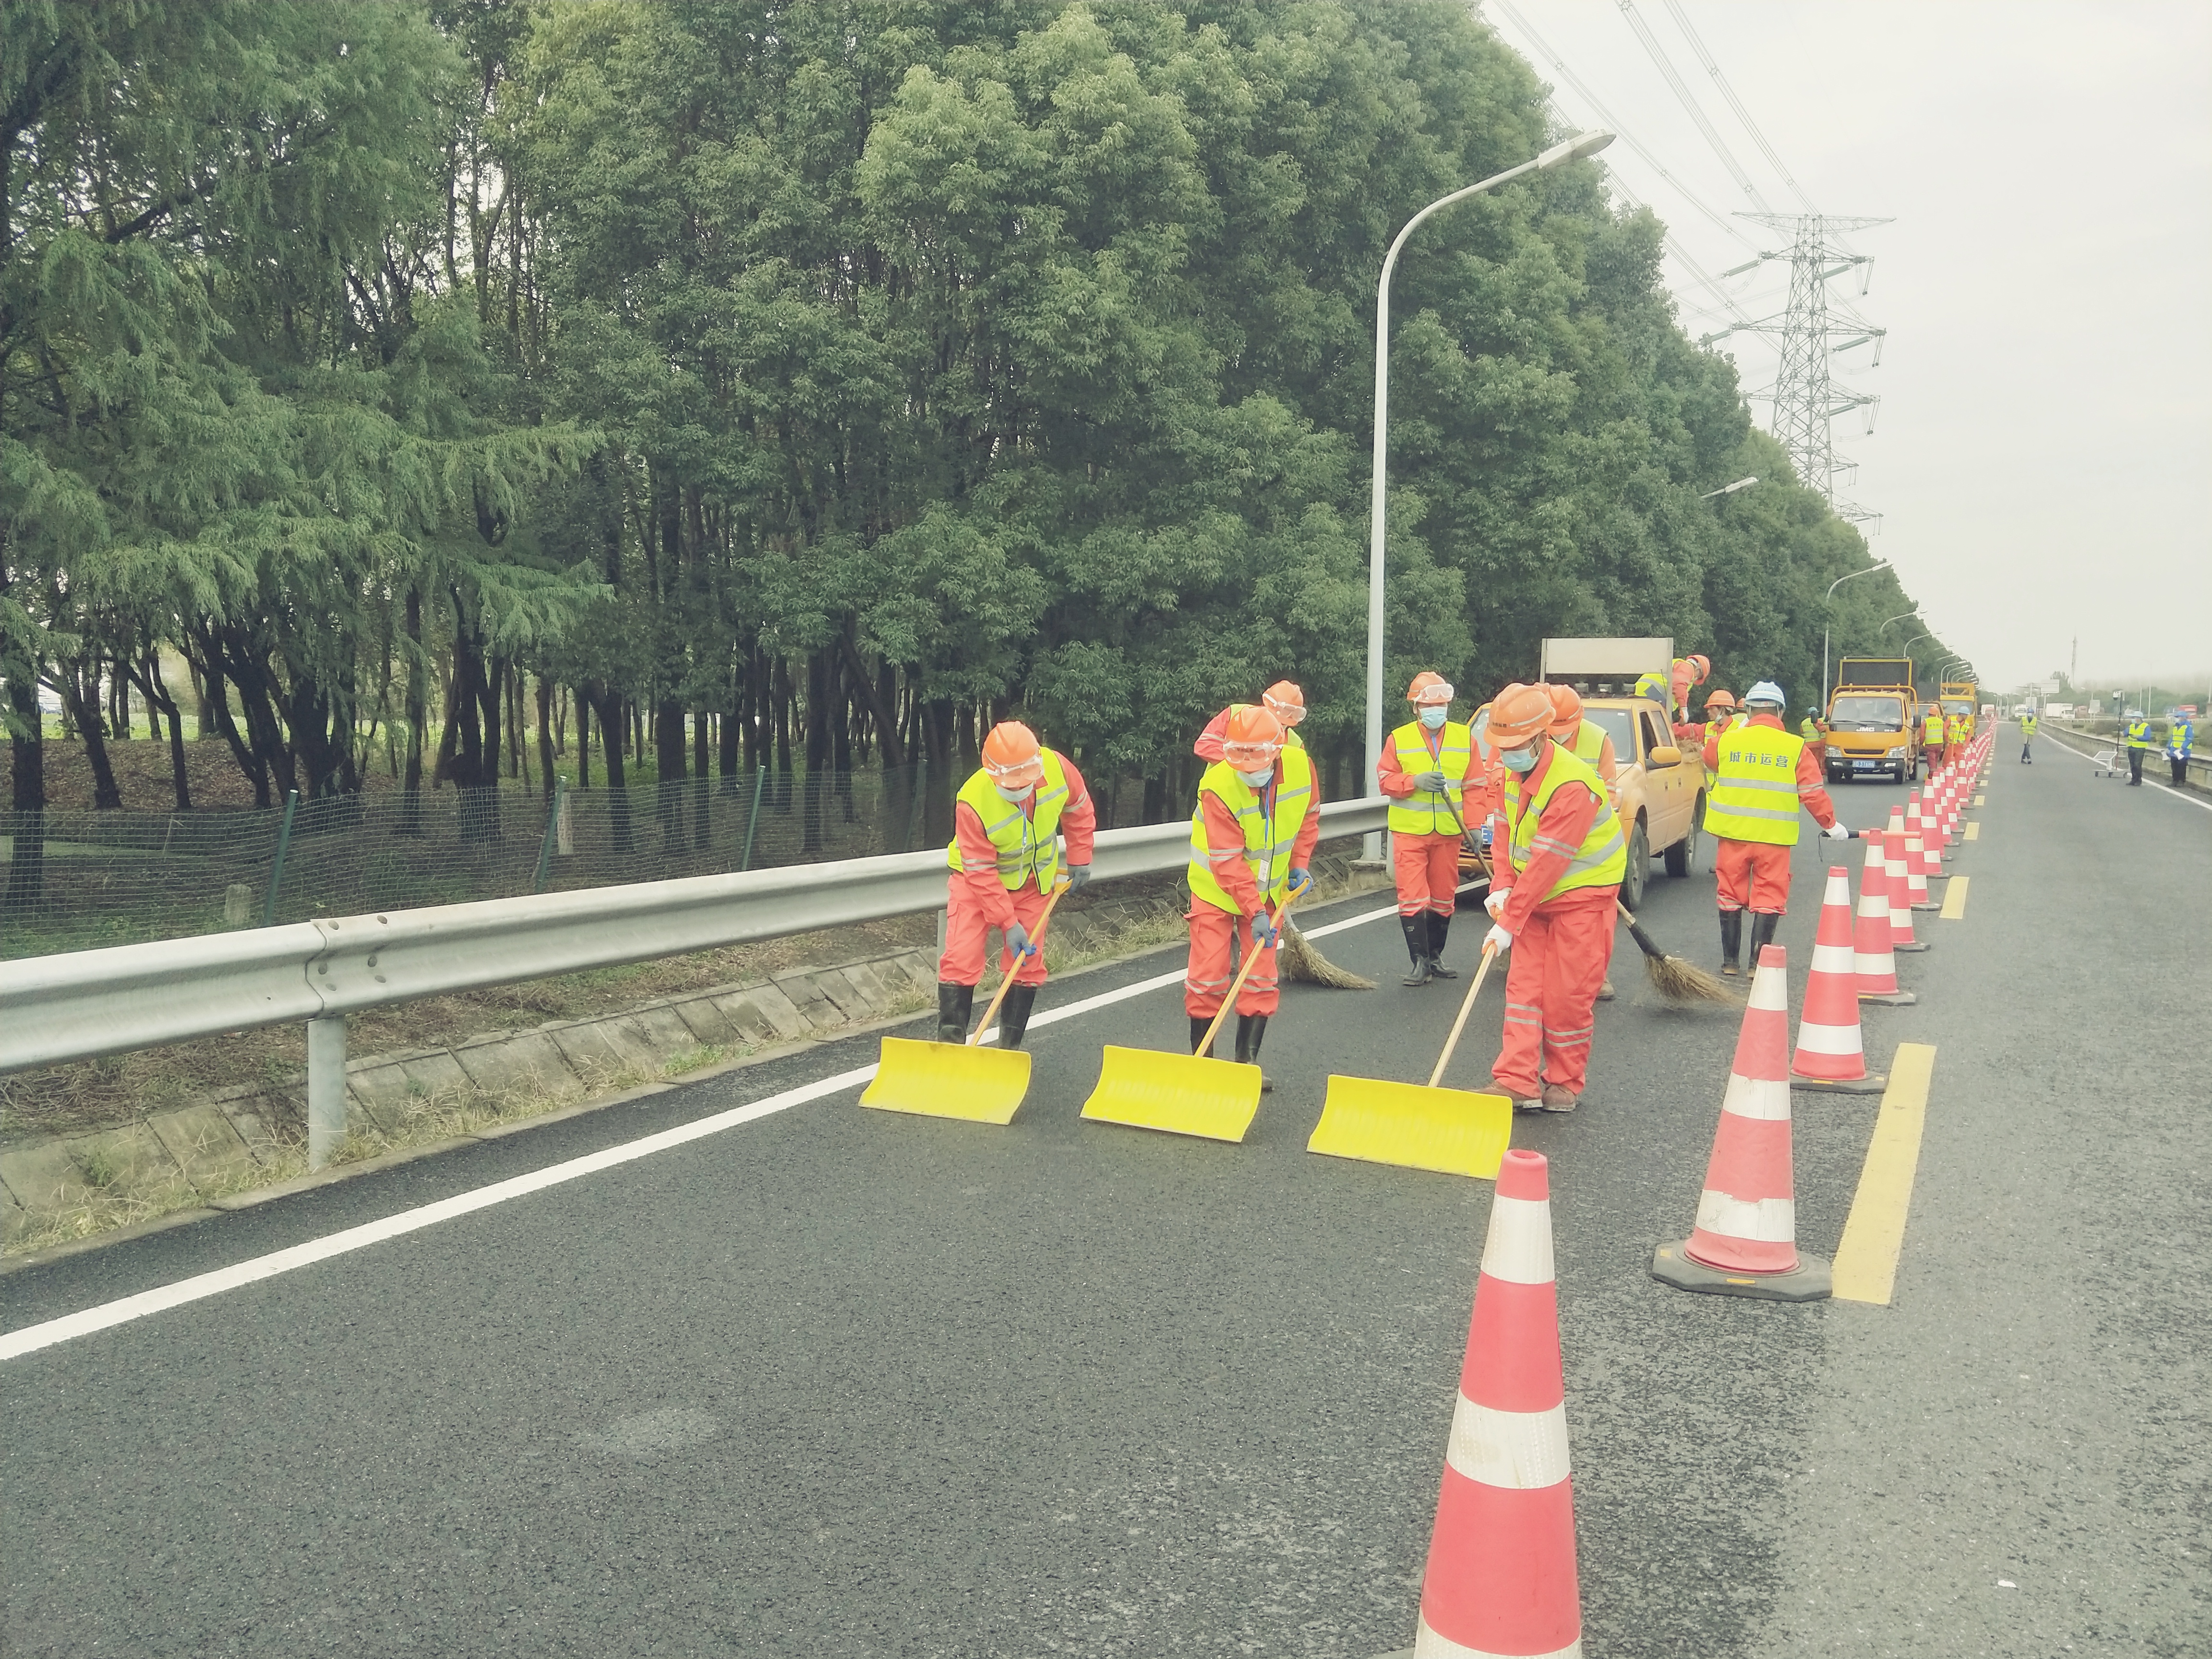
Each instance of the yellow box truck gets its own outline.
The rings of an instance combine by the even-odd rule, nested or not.
[[[1919,763],[1918,707],[1911,659],[1844,658],[1838,665],[1837,682],[1827,708],[1826,769],[1830,783],[1884,776],[1903,784],[1911,781]]]

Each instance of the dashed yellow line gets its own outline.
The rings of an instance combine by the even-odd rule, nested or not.
[[[1969,894],[1970,878],[1962,875],[1950,877],[1940,914],[1941,919],[1954,920],[1963,919]]]
[[[1833,1263],[1833,1297],[1838,1298],[1887,1306],[1891,1300],[1917,1170],[1936,1050],[1934,1045],[1901,1042],[1897,1048],[1862,1176]]]
[[[1979,822],[1969,822],[1964,827],[1963,839],[1968,841],[1978,841]]]
[[[1972,800],[1972,805],[1978,808],[1982,807],[1985,803],[1985,795],[1977,794]]]

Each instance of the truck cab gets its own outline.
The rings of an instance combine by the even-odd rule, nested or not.
[[[1838,683],[1827,706],[1826,749],[1827,781],[1839,783],[1861,778],[1887,777],[1901,784],[1911,781],[1920,763],[1919,697],[1916,696],[1910,659],[1844,659],[1838,666]]]

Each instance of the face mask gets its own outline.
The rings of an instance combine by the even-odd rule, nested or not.
[[[1419,718],[1423,725],[1431,730],[1439,728],[1446,722],[1449,714],[1449,706],[1428,706],[1421,708]]]
[[[1010,788],[1002,785],[994,786],[996,792],[1002,799],[1011,804],[1017,804],[1027,800],[1034,792],[1035,785],[1031,784],[1015,788]]]
[[[1272,766],[1255,771],[1238,770],[1237,775],[1247,786],[1256,788],[1262,787],[1273,779],[1273,770]]]
[[[1525,774],[1534,769],[1537,761],[1537,750],[1533,745],[1528,748],[1500,751],[1499,759],[1507,769],[1517,774]]]

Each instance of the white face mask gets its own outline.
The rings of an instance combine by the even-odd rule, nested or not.
[[[1033,794],[1036,785],[1030,784],[1013,788],[1002,785],[994,785],[1001,799],[1011,804],[1019,803],[1026,800]]]
[[[1440,728],[1446,722],[1449,714],[1449,705],[1430,705],[1420,708],[1419,719],[1425,726],[1432,730]]]
[[[1255,771],[1238,770],[1237,775],[1246,785],[1255,788],[1262,787],[1271,781],[1274,770],[1271,766]]]

